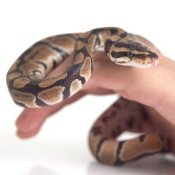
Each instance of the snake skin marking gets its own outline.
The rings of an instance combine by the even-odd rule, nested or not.
[[[37,98],[41,100],[42,101],[47,104],[52,105],[56,104],[62,101],[63,99],[63,97],[62,92],[63,92],[65,88],[61,86],[56,86],[42,91],[38,94]]]
[[[13,95],[13,97],[17,103],[17,104],[26,105],[24,106],[33,108],[38,107],[35,102],[36,102],[36,98],[33,94],[29,93],[24,93],[17,90],[12,90],[11,95]]]
[[[19,77],[21,74],[20,72],[15,72],[13,73],[9,73],[7,76],[7,83],[8,85],[10,81]]]
[[[18,88],[23,88],[24,87],[31,82],[30,81],[27,77],[20,77],[16,79],[15,79],[13,83],[13,85],[14,87],[20,89]]]
[[[105,28],[98,28],[83,33],[67,34],[49,37],[39,41],[26,50],[15,62],[8,71],[7,76],[7,84],[11,95],[14,101],[18,104],[27,107],[35,108],[44,106],[53,105],[61,102],[81,90],[88,81],[93,73],[94,61],[93,53],[96,51],[101,51],[106,53],[110,60],[116,64],[124,66],[146,67],[158,64],[158,55],[148,48],[145,43],[140,40],[136,35],[131,34],[120,28],[110,27]],[[139,158],[148,155],[165,151],[166,150],[166,141],[161,135],[143,133],[137,138],[130,140],[120,141],[116,140],[121,133],[127,130],[132,131],[139,131],[150,120],[147,113],[142,105],[121,98],[98,118],[90,131],[89,138],[89,146],[92,153],[96,159],[102,163],[113,165],[119,165]],[[73,59],[72,64],[61,73],[48,78],[48,74],[56,68],[63,65],[69,61],[69,56],[73,54]]]
[[[58,76],[49,78],[50,79],[43,80],[43,81],[39,83],[39,87],[44,88],[46,88],[54,84],[58,81],[63,79],[67,77],[67,73],[64,73]]]
[[[42,41],[45,42],[49,44],[50,45],[51,45],[56,48],[59,46],[60,49],[67,53],[71,54],[74,48],[75,40],[77,40],[78,35],[76,34],[67,34],[63,35],[59,35],[47,38]]]
[[[84,56],[83,52],[79,52],[75,57],[74,64],[78,64],[83,62],[84,58]]]
[[[99,160],[105,164],[113,165],[114,164],[116,160],[116,156],[117,156],[115,151],[118,149],[118,145],[117,145],[115,140],[113,139],[109,140],[104,141],[98,153],[98,156]],[[113,156],[110,155],[115,155]]]
[[[70,94],[72,95],[79,91],[82,87],[82,85],[81,80],[80,82],[77,78],[76,80],[73,80],[70,87]]]
[[[92,58],[88,57],[84,60],[84,62],[80,71],[80,76],[85,78],[86,82],[90,77],[91,73],[91,59]]]
[[[123,145],[123,149],[122,149],[119,157],[121,161],[125,162],[126,161],[130,161],[140,156],[145,154],[149,154],[157,152],[160,152],[164,146],[160,137],[156,135],[151,135],[151,134],[146,136],[144,134],[143,136],[138,138],[128,141],[124,144]],[[142,138],[143,138],[145,136],[141,142],[140,138]],[[151,147],[150,145],[151,142]]]

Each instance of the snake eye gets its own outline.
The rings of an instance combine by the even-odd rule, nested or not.
[[[135,55],[131,52],[128,52],[128,56],[129,58],[133,58],[134,56]]]

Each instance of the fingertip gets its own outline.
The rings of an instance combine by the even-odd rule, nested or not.
[[[24,110],[19,116],[16,121],[16,126],[19,131],[23,132],[27,132],[35,130],[41,127],[41,126],[44,122],[47,117],[47,115],[45,114],[43,109],[36,109],[26,108],[28,109],[24,109]]]
[[[36,129],[28,131],[24,132],[26,131],[17,130],[16,132],[16,135],[21,139],[27,139],[33,137],[37,134],[38,134],[40,128],[36,128]]]

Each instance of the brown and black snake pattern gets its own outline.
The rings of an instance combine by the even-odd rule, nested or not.
[[[113,27],[109,27],[107,28],[99,28],[83,33],[67,34],[49,37],[38,42],[33,45],[22,54],[15,62],[7,73],[7,84],[11,95],[15,102],[20,105],[33,108],[56,104],[78,92],[89,79],[93,71],[93,58],[92,53],[96,51],[104,51],[115,64],[140,67],[149,67],[158,63],[158,56],[141,42],[135,35],[128,33],[122,29]],[[96,158],[101,162],[108,164],[119,164],[136,159],[142,156],[159,152],[165,151],[165,144],[163,138],[157,135],[148,135],[144,134],[133,140],[118,142],[114,139],[125,130],[132,130],[134,126],[142,122],[142,118],[141,105],[128,101],[122,98],[114,105],[107,110],[95,123],[90,132],[89,143],[91,151]],[[46,77],[52,70],[61,65],[62,65],[71,54],[73,54],[73,63],[66,71],[54,77],[48,78]],[[125,112],[128,107],[131,109],[129,113]]]
[[[166,140],[160,135],[147,133],[147,134],[142,133],[136,138],[124,141],[119,141],[115,139],[126,131],[137,132],[137,133],[141,131],[147,124],[149,127],[149,115],[146,110],[144,106],[138,103],[124,99],[125,98],[121,98],[104,112],[96,121],[92,127],[89,136],[89,143],[90,149],[95,158],[102,163],[110,165],[120,165],[133,160],[140,158],[144,156],[151,155],[160,152],[164,152],[167,150],[166,145]]]

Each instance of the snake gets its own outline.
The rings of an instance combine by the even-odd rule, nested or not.
[[[23,52],[10,68],[7,74],[7,83],[9,91],[15,103],[24,107],[32,108],[36,108],[53,105],[57,104],[72,96],[82,89],[82,88],[88,81],[93,73],[94,61],[95,59],[93,55],[94,52],[99,51],[104,52],[114,64],[125,66],[146,68],[157,64],[159,60],[158,55],[148,47],[135,35],[117,27],[104,27],[90,30],[86,32],[76,33],[62,34],[48,37],[37,42]],[[121,97],[111,106],[96,120],[91,129],[89,135],[89,147],[92,154],[99,162],[110,165],[120,165],[140,158],[149,155],[166,151],[167,147],[165,139],[160,134],[142,133],[136,138],[121,141],[117,138],[125,131],[134,131],[149,121],[149,115],[146,111],[143,105]],[[49,73],[60,66],[68,60],[72,54],[73,59],[69,67],[60,73],[52,77],[48,77]]]

